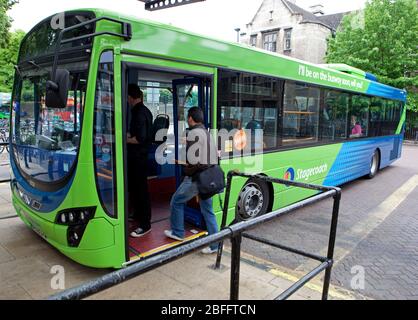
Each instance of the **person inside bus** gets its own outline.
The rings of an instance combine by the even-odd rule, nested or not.
[[[171,212],[171,230],[165,230],[165,235],[169,238],[179,241],[183,241],[185,236],[184,223],[184,209],[187,202],[199,195],[196,179],[198,174],[208,168],[213,159],[217,159],[217,151],[214,143],[208,131],[203,124],[204,120],[204,115],[202,110],[197,107],[193,107],[188,112],[187,120],[189,128],[187,135],[191,134],[198,139],[191,141],[187,140],[186,150],[187,156],[187,163],[181,163],[177,160],[177,164],[183,165],[184,180],[178,188],[171,200],[170,206]],[[218,232],[218,227],[212,204],[212,197],[206,200],[199,199],[200,209],[206,224],[209,235],[214,234]],[[211,254],[217,252],[218,245],[216,243],[202,250],[202,254]],[[191,159],[188,151],[192,149],[197,151],[193,153],[198,159]]]
[[[356,116],[352,116],[351,119],[352,131],[350,137],[351,138],[357,138],[362,137],[362,128],[359,121],[357,121],[357,117]]]
[[[131,233],[132,237],[138,238],[143,236],[151,231],[151,207],[148,189],[148,174],[147,170],[148,156],[148,151],[152,141],[152,129],[153,117],[151,111],[143,104],[143,93],[136,84],[129,84],[128,89],[128,103],[131,109],[129,131],[127,136],[128,152],[128,189],[130,198],[134,213],[134,218],[139,224],[138,228]]]

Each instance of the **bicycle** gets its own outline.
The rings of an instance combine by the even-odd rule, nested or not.
[[[0,129],[0,143],[7,143],[7,145],[0,145],[0,154],[2,154],[6,148],[7,153],[9,153],[9,134],[8,130],[4,129]]]

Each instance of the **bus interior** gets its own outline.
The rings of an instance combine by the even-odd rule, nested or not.
[[[164,230],[170,230],[170,201],[182,178],[182,171],[180,166],[175,164],[175,160],[185,161],[185,132],[187,128],[187,112],[191,107],[198,106],[204,110],[206,126],[209,126],[208,108],[210,104],[211,78],[206,75],[185,74],[168,71],[163,71],[133,67],[128,67],[125,80],[130,84],[137,84],[143,93],[145,106],[150,110],[153,116],[153,134],[155,138],[149,150],[148,159],[148,188],[152,211],[151,226],[151,232],[139,238],[130,237],[130,233],[138,227],[138,222],[128,218],[134,214],[130,198],[135,196],[135,189],[124,193],[128,195],[126,218],[128,222],[127,234],[129,247],[129,258],[131,262],[171,248],[182,243],[168,238],[164,235]],[[197,198],[193,198],[185,207],[185,242],[193,240],[207,234]],[[125,106],[126,131],[129,131],[129,122],[130,108],[126,101]],[[125,177],[130,178],[128,167],[125,162]],[[127,88],[124,94],[127,96]]]

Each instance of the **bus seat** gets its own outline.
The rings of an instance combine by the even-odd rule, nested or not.
[[[154,121],[152,129],[152,133],[154,138],[154,143],[159,144],[161,144],[166,141],[167,137],[165,136],[163,140],[164,141],[156,141],[156,135],[159,130],[165,129],[169,129],[170,123],[170,119],[168,115],[164,114],[159,114],[161,115],[157,115],[156,119]]]
[[[258,121],[254,120],[252,120],[246,125],[246,129],[252,130],[263,129],[263,128],[262,124]]]

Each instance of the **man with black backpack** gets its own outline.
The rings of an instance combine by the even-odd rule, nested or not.
[[[184,208],[187,202],[200,194],[199,175],[213,166],[218,164],[216,147],[203,123],[204,119],[203,111],[197,107],[193,107],[188,112],[188,120],[189,130],[187,136],[187,146],[186,150],[187,156],[187,163],[182,164],[183,166],[184,179],[173,196],[170,203],[171,213],[171,230],[166,230],[165,235],[170,238],[180,241],[184,240],[185,233],[184,226]],[[218,232],[218,225],[213,210],[211,194],[204,197],[200,196],[199,202],[202,214],[206,224],[207,230],[210,235]],[[218,244],[212,244],[211,246],[202,250],[202,253],[207,254],[215,253],[218,248]]]

